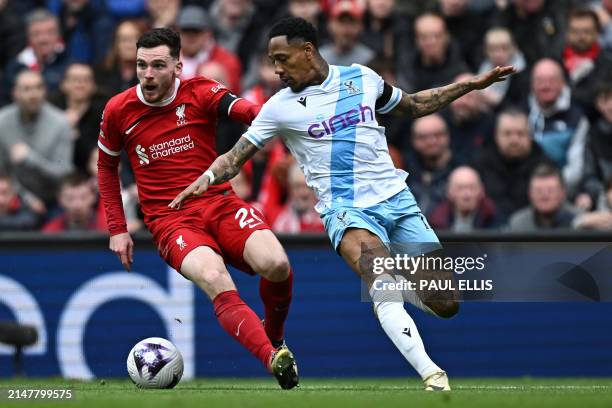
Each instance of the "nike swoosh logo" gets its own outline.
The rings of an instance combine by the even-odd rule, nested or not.
[[[132,130],[141,122],[139,121],[137,122],[127,130],[126,130],[125,134],[128,135],[132,132]]]
[[[243,319],[239,324],[237,328],[237,330],[235,334],[237,338],[239,336],[240,330],[241,325],[244,323],[245,319]]]

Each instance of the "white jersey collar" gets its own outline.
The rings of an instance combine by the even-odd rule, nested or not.
[[[321,85],[319,85],[321,89],[326,89],[332,84],[333,80],[336,75],[337,71],[337,67],[333,65],[329,64],[328,68],[329,66],[328,75]]]
[[[166,106],[173,102],[177,94],[180,84],[180,78],[175,78],[174,90],[171,96],[161,101],[153,103],[150,103],[145,100],[141,88],[140,84],[137,85],[136,90],[139,100],[147,106],[160,107]]]

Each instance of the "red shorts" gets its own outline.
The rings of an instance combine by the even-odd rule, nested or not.
[[[153,236],[154,241],[162,257],[170,266],[179,271],[185,256],[194,249],[200,246],[205,246],[209,247],[222,256],[225,262],[249,274],[255,273],[244,260],[243,254],[246,241],[254,231],[270,229],[262,213],[238,197],[231,191],[226,195],[220,194],[202,201],[202,205],[180,212],[175,215],[162,217],[150,222],[148,226]]]

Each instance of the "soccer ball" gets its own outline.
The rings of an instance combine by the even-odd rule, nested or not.
[[[158,389],[167,388],[172,388],[177,385],[181,378],[183,373],[183,359],[178,349],[169,341],[165,339],[157,337],[151,337],[138,342],[132,349],[127,358],[127,370],[130,377],[136,386],[143,388],[154,388]]]

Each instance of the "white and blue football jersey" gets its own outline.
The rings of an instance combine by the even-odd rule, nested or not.
[[[408,174],[393,165],[388,149],[383,127],[379,126],[374,112],[386,113],[392,110],[401,100],[401,90],[395,87],[385,100],[384,106],[376,105],[383,92],[385,84],[382,78],[372,70],[362,65],[354,64],[348,67],[330,65],[328,77],[322,84],[308,87],[296,94],[289,88],[283,89],[268,100],[244,136],[259,148],[275,136],[280,135],[304,172],[308,185],[313,188],[319,200],[315,208],[319,213],[339,207],[369,207],[393,196],[406,188],[405,180]]]

